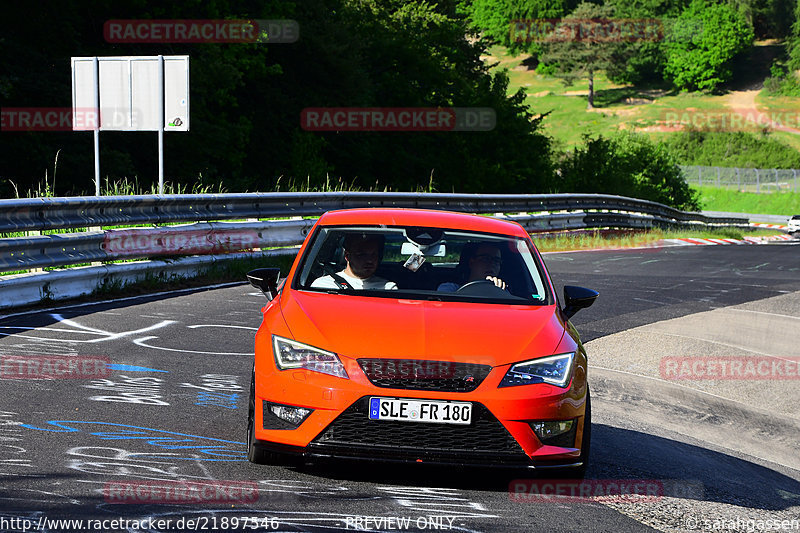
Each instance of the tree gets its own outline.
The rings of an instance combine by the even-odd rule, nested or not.
[[[562,79],[567,85],[571,85],[579,78],[588,77],[589,89],[587,108],[594,108],[594,77],[596,72],[607,68],[612,65],[616,53],[620,49],[621,40],[609,36],[608,32],[612,8],[583,2],[557,26],[549,38],[542,43],[544,51],[541,60],[556,67],[556,76]]]
[[[791,34],[787,39],[787,50],[789,57],[789,66],[794,70],[800,70],[800,2],[798,2],[795,8],[794,15],[794,22],[792,26]]]
[[[614,56],[606,72],[607,77],[616,83],[637,85],[646,84],[655,84],[660,85],[664,83],[664,66],[666,62],[663,43],[667,20],[676,18],[688,5],[690,0],[607,0],[606,5],[612,6],[616,18],[634,21],[650,29],[644,38],[634,39],[622,43],[615,49]]]
[[[689,7],[682,12],[669,32],[665,43],[666,59],[665,71],[677,88],[687,90],[714,90],[719,84],[729,80],[731,76],[729,65],[732,58],[752,45],[754,38],[753,31],[743,15],[727,4],[717,4],[704,0],[693,0]]]
[[[754,30],[755,35],[760,39],[769,38],[785,38],[789,33],[791,29],[793,6],[797,5],[795,0],[727,0],[728,4],[741,13]]]

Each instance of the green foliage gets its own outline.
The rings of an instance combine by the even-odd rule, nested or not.
[[[549,19],[562,17],[574,5],[574,1],[562,0],[474,0],[468,10],[471,27],[478,31],[490,42],[500,44],[508,48],[512,54],[526,52],[537,56],[541,49],[536,39],[531,37],[526,28],[526,21],[533,21],[539,19]]]
[[[665,147],[680,164],[687,165],[753,168],[800,168],[800,152],[766,134],[753,134],[745,132],[710,132],[690,130],[670,135],[665,141]]]
[[[764,88],[769,95],[796,96],[800,96],[800,80],[792,73],[787,71],[787,69],[780,61],[775,61],[770,68],[770,76],[764,80]]]
[[[663,41],[665,34],[670,28],[670,21],[676,18],[689,4],[689,0],[611,0],[605,3],[612,7],[615,17],[623,19],[632,19],[660,30],[655,38],[636,40],[622,43],[615,49],[613,58],[606,71],[607,76],[616,83],[660,85],[664,83],[664,68],[666,61]]]
[[[787,39],[786,45],[789,58],[789,62],[788,64],[790,68],[796,70],[800,69],[800,2],[795,4],[794,15],[794,21],[791,28],[791,32]]]
[[[640,247],[648,243],[654,243],[666,239],[693,238],[728,238],[740,240],[746,235],[744,231],[733,228],[723,228],[716,230],[674,230],[657,228],[643,231],[639,230],[584,231],[565,232],[557,235],[547,234],[534,235],[535,243],[540,252],[551,252],[568,250]],[[747,232],[747,234],[776,234],[776,232]]]
[[[753,26],[755,34],[759,39],[774,38],[783,39],[790,33],[793,17],[793,9],[796,4],[796,0],[728,0],[728,2],[744,15],[747,21]]]
[[[699,192],[703,209],[713,211],[791,216],[800,213],[800,194],[789,192],[760,193],[739,191],[734,188],[728,189],[706,186],[692,187]]]
[[[558,72],[558,65],[554,63],[549,65],[539,61],[535,69],[536,73],[545,76],[555,76]]]
[[[796,5],[796,0],[724,0],[725,3],[742,15],[749,25],[753,27],[756,39],[783,39],[789,35],[793,19],[793,10]]]
[[[686,210],[698,210],[697,194],[688,187],[676,162],[663,145],[654,143],[644,135],[627,132],[613,137],[585,137],[585,144],[564,156],[560,168],[563,185],[559,188],[563,192],[606,193],[650,200]]]
[[[665,71],[677,88],[692,90],[714,90],[719,84],[729,80],[731,75],[730,62],[734,57],[752,44],[754,38],[753,31],[742,14],[728,5],[712,3],[708,0],[693,0],[689,7],[682,12],[669,32],[665,41],[666,60]]]
[[[314,74],[319,77],[316,102],[374,107],[485,107],[495,109],[496,128],[490,132],[390,133],[314,133],[325,142],[322,152],[332,175],[358,187],[388,187],[394,190],[413,190],[428,184],[433,173],[438,188],[445,191],[476,192],[488,191],[529,192],[546,187],[552,176],[549,139],[538,133],[539,122],[530,120],[531,115],[524,103],[524,94],[507,96],[508,77],[501,72],[491,76],[480,58],[482,49],[465,38],[465,22],[424,2],[394,3],[374,1],[346,3],[347,9],[355,12],[346,17],[342,13],[338,28],[344,26],[348,34],[342,37],[341,50],[328,57],[317,57]],[[310,176],[310,185],[321,184],[329,178],[327,174]],[[358,79],[347,80],[355,65],[360,70]],[[310,80],[304,80],[299,86],[307,86]]]

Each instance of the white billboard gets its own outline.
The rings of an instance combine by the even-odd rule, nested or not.
[[[72,83],[72,109],[73,131],[94,131],[94,138],[96,195],[100,196],[99,131],[157,131],[159,155],[159,194],[164,194],[163,131],[189,131],[189,56],[119,56],[115,57],[71,57]]]
[[[189,131],[189,56],[164,56],[164,131]]]
[[[88,109],[96,109],[99,102],[100,123],[99,131],[189,131],[189,56],[120,56],[116,57],[72,57],[72,94],[73,116],[81,116]],[[73,131],[85,131],[95,129],[92,122],[87,120],[73,120]],[[97,62],[97,72],[95,72],[95,58]]]

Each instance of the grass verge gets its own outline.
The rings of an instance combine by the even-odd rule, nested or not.
[[[693,238],[714,238],[718,239],[727,238],[740,240],[746,236],[765,236],[783,234],[783,232],[771,230],[744,231],[735,229],[726,229],[715,231],[675,231],[654,229],[647,231],[627,231],[615,230],[611,231],[573,232],[547,237],[534,238],[537,248],[542,252],[551,252],[602,249],[632,248],[650,245],[664,239]]]
[[[792,216],[800,213],[800,193],[785,192],[779,193],[761,193],[741,192],[736,190],[704,186],[691,186],[700,193],[700,202],[703,210],[759,214]]]

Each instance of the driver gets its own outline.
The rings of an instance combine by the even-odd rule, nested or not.
[[[328,275],[318,278],[311,284],[311,288],[345,288],[375,290],[397,290],[397,285],[393,282],[374,275],[380,262],[381,252],[384,242],[383,236],[372,234],[348,234],[344,241],[344,255],[347,265],[343,270],[333,275]]]
[[[437,289],[438,291],[449,292],[454,292],[467,283],[480,280],[487,280],[492,282],[496,286],[501,289],[507,289],[506,283],[498,276],[502,265],[502,255],[498,246],[488,243],[481,243],[474,251],[467,261],[469,272],[467,279],[463,283],[447,282],[440,284]]]

